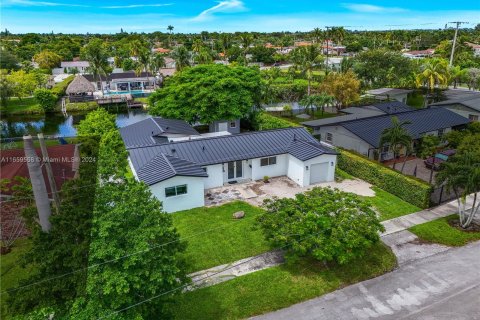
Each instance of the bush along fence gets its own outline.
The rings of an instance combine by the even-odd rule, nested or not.
[[[432,187],[427,183],[419,179],[412,177],[408,177],[396,171],[360,155],[341,149],[341,153],[338,157],[338,167],[342,170],[352,175],[368,182],[408,202],[421,208],[428,208],[430,204],[430,196],[432,192]]]
[[[259,114],[258,114],[255,120],[255,129],[258,130],[263,130],[276,129],[292,127],[298,127],[299,125],[297,124],[284,119],[281,119],[277,117],[270,115],[267,113],[263,112]]]

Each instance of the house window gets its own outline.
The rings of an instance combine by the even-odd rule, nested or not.
[[[475,121],[479,121],[479,116],[477,115],[469,114],[468,118],[470,119],[468,120]]]
[[[333,137],[332,133],[328,132],[326,134],[325,140],[328,142],[332,142],[333,138]]]
[[[438,129],[438,137],[442,137],[444,133],[444,129],[442,128],[443,129]]]
[[[270,157],[266,158],[261,158],[260,161],[260,165],[263,166],[275,165],[276,163],[276,157]]]
[[[384,145],[382,148],[382,153],[386,153],[389,152],[390,146],[388,145]]]
[[[230,124],[230,128],[236,128],[236,122],[235,121],[231,121]]]
[[[187,186],[185,183],[184,185],[180,185],[172,187],[169,187],[165,188],[165,197],[170,197],[187,194]]]

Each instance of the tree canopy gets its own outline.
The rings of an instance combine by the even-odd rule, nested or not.
[[[220,120],[231,120],[241,118],[248,114],[252,108],[259,103],[261,92],[261,81],[259,69],[239,66],[235,67],[211,64],[213,65],[202,65],[186,69],[166,80],[163,88],[159,89],[150,96],[150,114],[171,118],[182,119],[190,123],[199,122],[207,124]]]
[[[287,249],[289,253],[295,257],[302,256],[309,256],[322,261],[333,261],[343,264],[366,253],[369,247],[379,241],[379,232],[384,230],[371,206],[362,200],[355,194],[343,192],[336,189],[315,187],[310,191],[296,195],[294,199],[286,198],[267,199],[264,203],[265,212],[258,217],[258,221],[265,235],[266,239],[270,241],[277,247]]]

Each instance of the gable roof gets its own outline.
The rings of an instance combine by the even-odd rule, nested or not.
[[[377,109],[387,114],[394,114],[402,112],[412,111],[413,109],[407,105],[401,102],[397,101],[391,101],[387,102],[376,104],[369,106],[365,108]]]
[[[404,112],[393,115],[384,115],[349,121],[338,124],[350,131],[374,147],[379,147],[380,138],[384,129],[391,127],[391,119],[394,115],[401,121],[408,121],[412,123],[405,125],[405,127],[414,139],[418,139],[424,133],[457,126],[468,124],[470,120],[444,108],[427,108],[408,112]]]
[[[305,128],[287,128],[281,129],[253,132],[224,136],[166,143],[152,146],[132,148],[128,149],[133,167],[141,179],[139,173],[147,175],[148,172],[153,172],[157,165],[151,162],[158,162],[158,166],[162,166],[162,173],[156,173],[144,181],[149,184],[154,184],[172,177],[173,171],[162,162],[167,160],[174,167],[175,175],[191,175],[200,176],[200,170],[202,166],[217,164],[233,161],[265,157],[288,153],[300,160],[305,161],[324,154],[336,154],[335,151],[323,145],[310,135]]]
[[[447,99],[447,100],[431,104],[431,106],[449,106],[457,104],[463,105],[469,108],[480,112],[480,92],[476,91],[463,90],[457,89],[448,89],[443,94]]]
[[[120,133],[127,149],[144,146],[156,145],[156,144],[168,142],[167,136],[171,134],[188,136],[200,134],[186,122],[182,120],[170,119],[166,119],[158,117],[152,117],[147,119],[140,121],[122,128],[120,128]]]

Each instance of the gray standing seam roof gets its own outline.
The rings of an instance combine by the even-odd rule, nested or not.
[[[404,112],[393,115],[385,115],[350,121],[339,124],[359,137],[374,147],[379,147],[380,138],[384,130],[391,127],[391,119],[394,115],[401,121],[408,121],[412,123],[405,125],[405,127],[414,139],[418,139],[424,133],[457,126],[468,124],[470,120],[444,108],[428,108],[408,112]]]
[[[380,110],[388,114],[396,114],[396,113],[412,111],[413,109],[407,105],[401,102],[397,101],[389,101],[391,102],[379,103],[381,104],[376,104],[369,106]]]
[[[446,96],[447,100],[431,104],[431,106],[452,106],[450,105],[460,104],[472,109],[480,112],[480,92],[475,91],[459,90],[452,89],[444,91],[444,95]]]
[[[337,154],[335,151],[321,144],[303,128],[287,128],[273,130],[261,131],[225,136],[174,142],[151,146],[134,148],[129,148],[130,158],[139,178],[149,184],[154,184],[176,175],[200,176],[203,166],[223,163],[233,161],[265,157],[288,153],[302,161],[308,160],[323,154]],[[167,160],[172,166],[167,166]]]
[[[186,122],[182,120],[166,119],[156,117],[152,117],[127,126],[119,129],[127,149],[137,147],[154,145],[168,142],[168,139],[161,135],[178,134],[187,136],[192,135],[199,135],[199,133]]]

